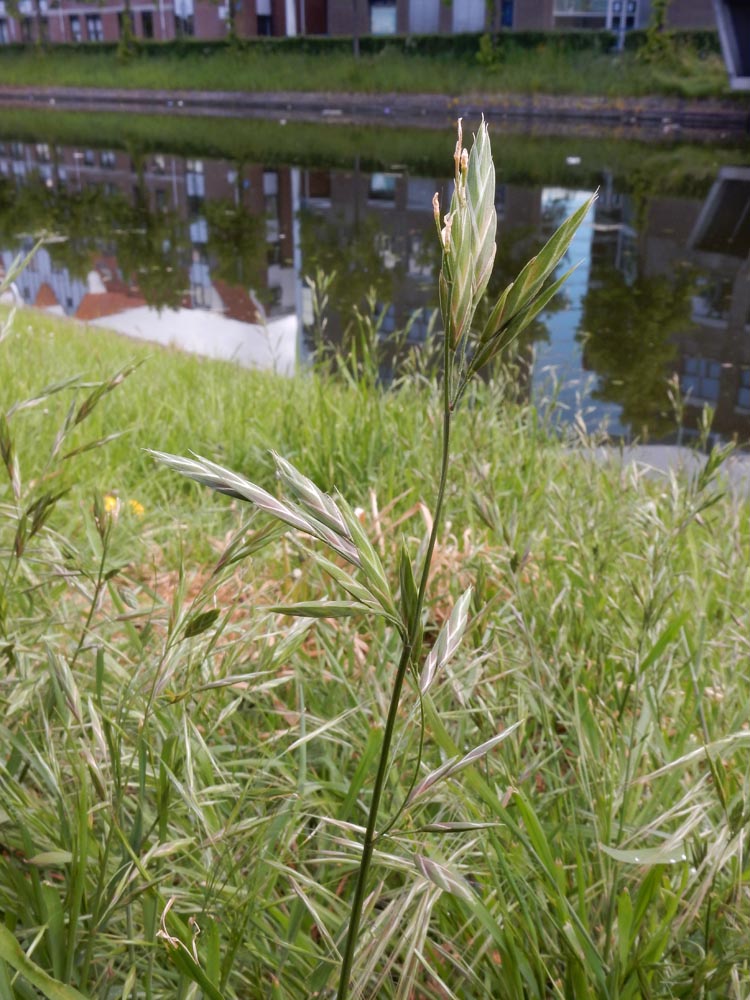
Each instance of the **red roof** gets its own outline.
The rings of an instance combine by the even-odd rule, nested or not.
[[[83,297],[75,314],[76,318],[85,321],[90,321],[121,313],[145,305],[145,299],[139,296],[115,291],[108,291],[101,294],[88,293]]]
[[[60,305],[53,290],[49,284],[45,282],[40,287],[34,303],[35,307],[44,309],[54,307]]]
[[[224,307],[224,314],[229,317],[249,324],[263,324],[263,316],[254,297],[243,288],[230,285],[220,279],[215,279],[213,284],[221,299]]]

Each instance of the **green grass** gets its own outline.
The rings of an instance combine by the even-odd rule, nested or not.
[[[414,554],[426,531],[419,503],[432,503],[440,408],[434,388],[417,377],[384,394],[366,379],[348,382],[309,372],[288,380],[189,358],[23,312],[2,344],[1,413],[47,384],[77,373],[96,384],[135,360],[144,364],[100,400],[49,461],[57,429],[97,388],[69,387],[9,416],[9,437],[19,458],[22,507],[69,486],[16,559],[20,507],[0,464],[0,618],[0,916],[37,965],[91,997],[188,998],[192,941],[205,977],[228,998],[307,998],[333,984],[344,919],[370,790],[365,779],[376,753],[397,642],[374,622],[329,621],[296,627],[262,609],[278,600],[302,600],[336,592],[293,539],[265,533],[265,522],[155,466],[140,449],[199,450],[275,489],[265,448],[272,446],[328,490],[335,485],[364,512],[363,522],[392,572],[402,538]],[[522,727],[481,763],[423,796],[376,851],[374,881],[355,971],[366,997],[745,998],[750,987],[747,825],[750,814],[747,717],[750,520],[746,503],[704,487],[592,462],[586,437],[564,448],[549,428],[554,416],[511,401],[521,380],[508,373],[477,387],[456,421],[455,462],[425,624],[431,636],[468,582],[476,583],[472,624],[451,669],[428,702],[423,774],[522,719]],[[395,804],[406,791],[417,750],[404,724],[387,795]],[[458,875],[461,892],[444,891],[417,870],[417,853]],[[0,997],[23,1000],[37,994],[0,961]],[[237,530],[248,556],[211,572]],[[117,519],[106,517],[93,495],[117,489],[123,506]],[[107,445],[62,461],[60,455],[117,430],[125,434]],[[174,898],[163,930],[188,944],[187,952],[156,936],[168,900]],[[132,497],[144,504],[142,517],[127,506]]]
[[[390,48],[355,60],[351,55],[336,51],[320,55],[292,52],[209,49],[183,54],[150,52],[123,63],[112,52],[82,53],[59,47],[46,52],[10,50],[0,56],[2,83],[19,86],[66,86],[249,91],[337,91],[379,94],[408,93],[490,94],[503,92],[621,97],[654,94],[693,98],[730,95],[725,67],[720,56],[713,54],[700,56],[687,46],[680,46],[659,64],[646,64],[630,51],[617,56],[590,51],[562,52],[555,46],[541,45],[531,51],[511,48],[492,67],[483,67],[472,57],[405,55]]]
[[[362,396],[335,384],[324,394],[317,380],[303,375],[294,380],[242,369],[228,363],[214,363],[179,352],[172,352],[23,310],[15,320],[15,330],[2,346],[12,374],[0,387],[0,410],[6,410],[14,401],[59,380],[61,373],[103,379],[130,363],[143,363],[137,374],[131,377],[72,434],[70,448],[120,430],[124,434],[104,450],[81,455],[75,465],[75,477],[81,489],[117,490],[122,495],[138,497],[149,505],[164,505],[165,478],[142,449],[149,448],[177,451],[191,448],[240,466],[256,465],[264,486],[272,486],[274,474],[264,452],[272,446],[297,461],[312,447],[318,457],[311,473],[329,489],[334,484],[362,495],[376,479],[391,497],[407,489],[407,469],[393,448],[394,440],[409,454],[413,449],[410,429],[400,427],[400,403],[395,396],[384,396],[373,388],[364,407]],[[29,410],[29,422],[18,416],[18,453],[32,456],[38,431],[36,421],[41,420],[51,435],[60,412],[42,412]],[[197,507],[206,500],[187,484],[171,483],[183,497],[192,497]]]

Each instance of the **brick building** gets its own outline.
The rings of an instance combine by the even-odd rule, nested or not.
[[[0,0],[0,43],[28,43],[40,40],[55,43],[112,42],[121,38],[126,7],[125,0],[104,0],[94,3],[86,3],[79,0],[21,0],[16,4]],[[168,40],[178,37],[223,38],[229,33],[230,0],[131,0],[130,7],[134,34],[141,39]],[[326,0],[234,0],[235,29],[240,36],[272,35],[321,34],[327,31]]]
[[[362,35],[453,33],[499,30],[611,29],[615,31],[641,27],[648,23],[650,0],[495,0],[490,6],[483,0],[336,0],[130,0],[135,36],[145,39],[167,40],[184,35],[210,39],[226,37],[229,31],[230,2],[233,6],[236,31],[239,36],[316,34],[349,35],[356,31]],[[16,0],[0,0],[0,43],[34,42],[40,39],[55,43],[117,41],[121,36],[126,0],[103,0],[94,4],[75,0]],[[717,25],[712,0],[672,0],[667,16],[674,28],[712,28]],[[716,0],[724,9],[742,9],[746,0]]]
[[[484,0],[452,0],[451,4],[440,0],[357,0],[356,26],[360,34],[454,33],[504,29],[518,30],[595,29],[629,29],[643,27],[649,22],[650,0],[494,0],[490,5]],[[667,14],[670,25],[676,28],[713,28],[716,24],[711,0],[672,0]],[[351,34],[355,27],[354,3],[350,0],[328,0],[328,32],[333,35]]]

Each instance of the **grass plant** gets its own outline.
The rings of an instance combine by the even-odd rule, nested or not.
[[[336,486],[362,510],[357,517],[395,595],[411,592],[402,552],[423,563],[428,537],[436,538],[420,626],[436,660],[452,614],[467,615],[462,641],[423,698],[426,737],[420,750],[418,700],[402,700],[383,800],[410,805],[375,844],[350,984],[353,995],[393,997],[745,998],[749,989],[747,638],[749,516],[747,501],[724,490],[719,450],[694,479],[594,459],[599,440],[578,423],[561,439],[552,402],[526,400],[523,370],[494,368],[487,379],[468,383],[451,434],[453,456],[440,523],[436,517],[434,456],[441,452],[445,384],[407,375],[385,393],[369,378],[311,372],[287,380],[160,350],[22,311],[4,329],[0,407],[4,420],[0,524],[4,636],[0,649],[0,998],[92,998],[304,998],[327,995],[339,974],[352,893],[357,875],[402,636],[383,616],[290,621],[271,608],[341,598],[342,565],[313,556],[304,539],[223,498],[213,505],[180,478],[157,473],[141,448],[199,449],[244,470],[278,502],[274,468],[263,450],[272,443],[328,493]],[[458,772],[454,765],[476,748],[489,750]],[[307,488],[282,464],[288,485]]]
[[[528,326],[562,286],[570,272],[549,281],[591,205],[592,199],[567,220],[499,297],[482,330],[473,331],[475,317],[491,277],[496,251],[495,173],[486,123],[482,121],[470,153],[462,145],[461,120],[455,152],[455,183],[449,211],[442,221],[438,194],[433,199],[435,222],[443,253],[439,284],[443,332],[441,460],[431,528],[415,561],[405,545],[399,553],[399,598],[392,592],[383,565],[353,511],[339,493],[334,500],[283,458],[274,457],[286,497],[281,501],[250,481],[208,460],[154,452],[156,458],[177,471],[235,499],[247,501],[289,526],[328,546],[338,562],[310,553],[347,599],[303,602],[274,608],[277,613],[303,618],[347,618],[355,615],[378,616],[398,632],[401,647],[388,706],[341,959],[337,1000],[349,998],[357,945],[375,848],[397,825],[415,796],[482,758],[517,726],[454,758],[419,782],[424,734],[424,699],[433,683],[454,656],[467,625],[471,587],[459,599],[423,663],[424,606],[450,470],[450,438],[453,416],[473,378]],[[411,674],[417,691],[420,720],[419,748],[408,795],[398,807],[391,805],[392,817],[384,828],[378,829],[387,776],[395,761],[391,756],[406,675]],[[463,877],[419,853],[412,860],[424,877],[442,889],[472,901],[472,890]]]

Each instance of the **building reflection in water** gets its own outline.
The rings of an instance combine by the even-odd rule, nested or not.
[[[5,236],[14,219],[38,208],[35,232],[51,228],[68,243],[54,242],[39,251],[17,283],[18,296],[24,303],[135,337],[246,365],[292,372],[297,352],[298,272],[294,265],[295,230],[299,197],[299,170],[266,170],[255,164],[240,169],[229,162],[155,155],[136,163],[125,153],[106,150],[75,150],[39,144],[5,143],[0,154],[0,174],[22,194],[22,206],[2,228]],[[34,240],[25,238],[0,252],[6,269],[19,249],[29,249]],[[86,231],[76,232],[76,216],[89,211]]]
[[[606,177],[595,209],[589,283],[579,335],[584,366],[596,379],[589,396],[599,417],[605,404],[610,431],[616,434],[661,439],[674,435],[674,412],[665,388],[669,379],[677,380],[684,407],[684,434],[695,434],[705,404],[714,410],[713,429],[716,434],[747,441],[750,436],[750,274],[750,170],[722,170],[706,199],[660,195],[643,198],[619,195]]]
[[[370,174],[354,162],[348,170],[304,169],[152,154],[133,159],[125,152],[6,142],[0,147],[0,256],[6,269],[17,252],[32,245],[30,234],[46,228],[60,238],[41,249],[17,284],[17,296],[27,304],[136,337],[248,365],[288,372],[314,348],[312,297],[307,277],[329,275],[327,339],[345,350],[353,316],[371,295],[381,378],[386,384],[395,376],[400,358],[392,337],[410,318],[407,341],[414,347],[428,337],[440,257],[430,206],[435,189],[448,204],[450,185],[397,168]],[[582,411],[590,428],[604,421],[612,434],[665,439],[675,436],[674,416],[667,392],[667,380],[676,377],[685,403],[685,434],[696,427],[704,403],[715,409],[714,430],[723,436],[750,436],[750,169],[722,169],[706,198],[619,191],[613,176],[603,176],[595,211],[579,231],[564,266],[581,262],[562,294],[527,332],[523,350],[535,349],[536,363],[522,392],[543,398],[554,370],[563,415]],[[588,196],[589,184],[579,191],[558,187],[552,177],[545,188],[498,183],[499,246],[489,296],[498,294],[565,216]]]

